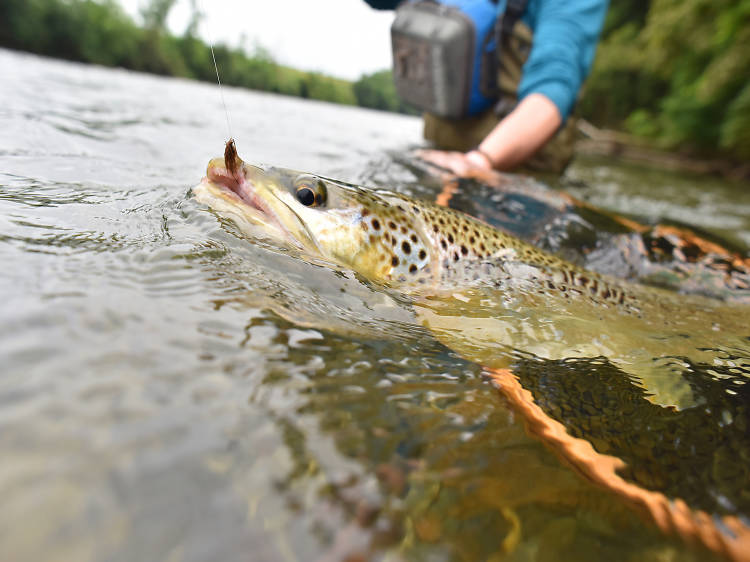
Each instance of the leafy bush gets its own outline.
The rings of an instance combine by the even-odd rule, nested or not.
[[[667,148],[681,148],[745,160],[750,156],[750,0],[612,0],[595,63],[578,107],[579,113],[597,125],[625,129]],[[216,73],[208,46],[195,36],[198,13],[182,38],[165,33],[166,18],[175,0],[151,0],[142,11],[145,25],[139,28],[113,0],[0,0],[0,46],[63,58],[214,82]],[[276,64],[268,52],[258,47],[252,55],[221,45],[214,48],[224,83],[290,95],[415,114],[396,94],[389,70],[363,76],[353,84],[317,73],[303,72]]]
[[[750,73],[750,0],[654,0],[643,2],[632,0],[613,0],[595,64],[588,82],[586,93],[579,107],[582,114],[597,124],[626,128],[635,134],[649,137],[665,147],[698,150],[705,153],[722,153],[740,159],[746,159],[750,154],[749,126],[750,92],[746,81]]]
[[[165,32],[165,20],[175,0],[153,0],[142,10],[145,26],[140,28],[125,14],[114,0],[1,0],[0,5],[0,46],[51,56],[166,75],[187,77],[214,82],[216,75],[209,47],[194,35],[194,24],[183,37],[176,37]],[[258,48],[252,57],[240,50],[219,45],[214,48],[224,83],[232,85],[346,104],[356,104],[356,99],[350,82],[315,73],[303,72],[276,64],[266,51]]]

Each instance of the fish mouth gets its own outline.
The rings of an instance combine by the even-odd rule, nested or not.
[[[253,183],[247,179],[245,172],[245,163],[241,164],[232,170],[226,165],[225,158],[214,158],[209,162],[205,176],[201,182],[216,189],[219,193],[264,215],[272,216],[271,210],[258,195]]]
[[[193,193],[199,201],[234,218],[240,224],[245,226],[249,234],[274,241],[288,247],[303,249],[308,243],[309,234],[294,212],[278,197],[276,185],[263,168],[244,163],[229,147],[233,148],[233,142],[230,141],[224,158],[214,158],[208,164],[205,176],[199,185],[193,188]]]
[[[265,228],[271,228],[278,231],[279,236],[288,239],[290,233],[279,218],[278,214],[258,192],[257,186],[247,178],[245,169],[247,165],[243,163],[232,170],[226,165],[224,158],[215,158],[210,161],[207,168],[206,175],[202,180],[201,185],[227,201],[232,206],[241,211],[244,218]]]
[[[201,183],[205,186],[216,191],[225,198],[232,200],[265,216],[272,218],[273,214],[269,207],[258,194],[258,189],[247,177],[246,165],[238,156],[235,145],[234,140],[230,139],[226,144],[224,156],[210,160],[207,167],[206,174]]]

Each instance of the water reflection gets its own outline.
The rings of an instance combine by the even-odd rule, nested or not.
[[[558,462],[543,446],[528,437],[520,420],[479,377],[477,367],[462,361],[435,342],[419,341],[418,357],[413,356],[414,342],[353,341],[318,331],[289,350],[289,362],[309,367],[312,357],[321,358],[320,367],[305,378],[271,369],[252,401],[269,409],[291,464],[274,478],[274,489],[284,496],[289,518],[306,518],[320,541],[318,548],[320,559],[370,558],[388,552],[404,559],[473,560],[579,559],[594,560],[605,554],[620,559],[627,553],[637,559],[657,559],[665,554],[665,540],[609,494],[593,487]],[[697,559],[704,556],[671,542],[671,555]],[[290,541],[289,549],[302,559],[306,554]],[[285,392],[290,385],[296,388],[293,399]]]
[[[351,556],[412,560],[707,559],[709,555],[667,538],[606,491],[593,488],[526,432],[514,411],[481,377],[479,368],[441,345],[416,321],[409,303],[345,273],[296,259],[256,241],[251,244],[232,226],[185,197],[225,140],[223,107],[215,87],[44,59],[0,50],[0,122],[0,257],[4,265],[0,281],[0,354],[4,363],[0,379],[0,540],[4,560],[336,560]],[[383,150],[419,143],[419,120],[227,88],[226,95],[241,151],[246,157],[433,198],[443,187],[441,180]],[[711,419],[724,424],[726,437],[713,454],[702,448],[695,481],[727,484],[689,497],[727,512],[746,510],[744,491],[736,492],[745,472],[725,459],[743,455],[744,394],[740,391],[724,413],[712,409]],[[587,435],[598,436],[565,398],[583,387],[566,366],[552,365],[527,377],[551,412]],[[629,419],[620,416],[598,427],[624,457],[640,453],[627,440],[617,441]],[[734,216],[742,197],[719,191],[721,206],[697,201],[721,217]],[[679,416],[659,418],[667,442],[682,436]],[[506,201],[504,220],[523,210],[521,196]],[[664,454],[668,467],[682,451],[677,445]],[[720,394],[711,387],[701,391],[717,406]],[[553,388],[568,389],[561,395],[543,393]],[[651,414],[638,402],[645,423]],[[653,470],[648,483],[665,473]]]

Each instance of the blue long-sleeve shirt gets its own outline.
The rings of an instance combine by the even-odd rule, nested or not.
[[[535,33],[531,51],[523,69],[518,94],[519,101],[532,93],[542,93],[555,104],[564,120],[570,115],[583,82],[588,75],[592,64],[598,39],[607,10],[608,0],[528,0],[525,12],[521,19]],[[399,4],[399,0],[364,0],[375,9],[393,9]],[[498,0],[499,13],[505,12],[506,0]]]

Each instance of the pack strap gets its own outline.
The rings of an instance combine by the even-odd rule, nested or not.
[[[523,15],[527,6],[528,0],[507,0],[505,12],[495,20],[494,28],[495,51],[487,64],[482,65],[482,69],[481,91],[488,97],[495,97],[501,94],[497,78],[500,66],[500,55],[504,38],[509,37],[515,24]],[[498,4],[498,0],[491,0],[494,4]],[[500,104],[504,101],[500,99]]]
[[[502,31],[505,35],[511,32],[515,24],[522,16],[525,11],[528,1],[529,0],[507,0],[506,9],[502,19]]]

